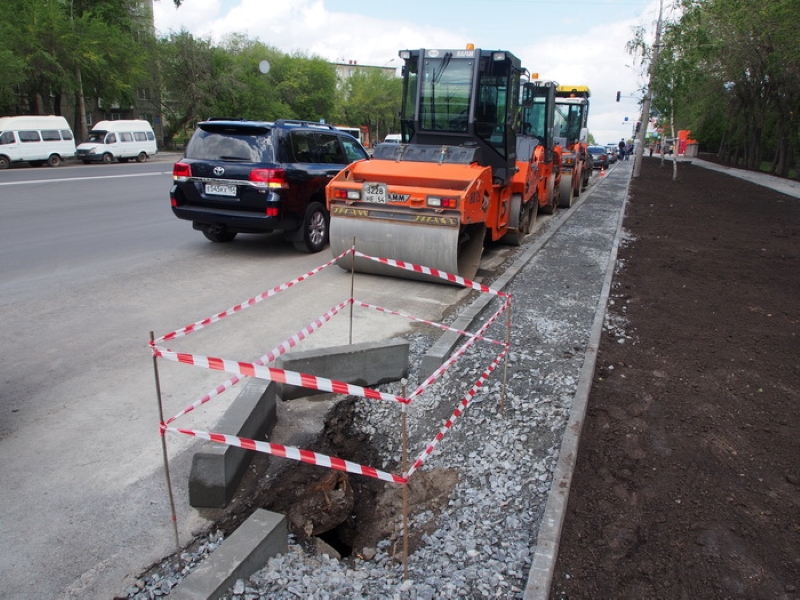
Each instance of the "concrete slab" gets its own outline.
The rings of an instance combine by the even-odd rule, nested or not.
[[[201,450],[194,454],[189,479],[189,499],[191,506],[198,508],[224,508],[230,501],[255,451],[205,441]],[[250,379],[227,410],[217,426],[217,432],[259,440],[264,440],[269,438],[277,421],[275,383],[257,379]]]
[[[409,342],[402,339],[392,339],[387,341],[362,343],[287,353],[277,359],[276,368],[311,374],[330,379],[335,379],[359,386],[372,386],[400,379],[407,376],[408,368]],[[284,384],[278,384],[277,392],[282,401],[319,394],[326,392]]]
[[[215,600],[223,596],[235,583],[237,579],[247,579],[256,571],[264,566],[270,558],[288,551],[287,523],[285,516],[262,509],[258,509],[216,549],[206,561],[188,575],[170,595],[178,600]]]

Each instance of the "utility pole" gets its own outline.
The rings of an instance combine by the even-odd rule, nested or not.
[[[659,13],[655,36],[655,40],[652,58],[648,69],[649,73],[648,86],[642,110],[641,123],[637,137],[637,144],[635,144],[635,156],[632,176],[637,178],[640,174],[642,161],[644,150],[644,142],[646,138],[647,126],[649,122],[649,118],[652,100],[652,81],[654,68],[657,64],[660,46],[660,42],[663,8],[663,0],[660,0]]]

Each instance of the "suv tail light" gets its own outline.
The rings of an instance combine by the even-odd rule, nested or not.
[[[173,179],[176,181],[185,181],[189,179],[192,175],[191,169],[191,165],[184,163],[178,162],[174,164],[173,171]]]
[[[288,187],[285,171],[284,169],[253,169],[250,173],[250,182],[258,187],[277,188],[283,188]]]

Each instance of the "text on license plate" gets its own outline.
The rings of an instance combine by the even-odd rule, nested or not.
[[[387,203],[387,188],[386,184],[365,182],[363,185],[363,201],[374,203]]]
[[[213,184],[205,184],[205,193],[211,195],[217,195],[235,197],[237,194],[237,185]]]

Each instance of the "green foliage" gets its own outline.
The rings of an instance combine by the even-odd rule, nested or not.
[[[379,141],[387,134],[399,131],[398,114],[400,110],[402,94],[402,80],[379,69],[370,69],[366,68],[357,70],[340,85],[338,102],[335,116],[338,122],[351,126],[368,125],[375,139]]]
[[[134,0],[4,0],[4,17],[0,22],[0,114],[50,113],[61,114],[63,105],[73,109],[77,135],[82,136],[80,124],[92,102],[98,102],[100,109],[116,104],[124,108],[150,101],[152,113],[162,117],[165,141],[187,138],[197,121],[215,116],[269,120],[290,118],[368,126],[381,136],[397,129],[396,120],[400,99],[401,80],[369,68],[337,86],[336,68],[321,57],[286,53],[237,33],[218,44],[182,31],[157,39],[152,34],[147,6]],[[137,98],[138,90],[150,90],[149,101]],[[259,64],[266,60],[271,67],[267,73],[259,71]]]
[[[682,17],[676,22],[667,24],[657,63],[651,66],[654,105],[663,115],[674,109],[677,129],[691,129],[703,148],[717,150],[721,158],[746,167],[757,168],[765,158],[771,161],[773,171],[785,176],[800,156],[800,69],[800,38],[797,34],[797,25],[800,21],[800,2],[790,0],[684,0]]]

